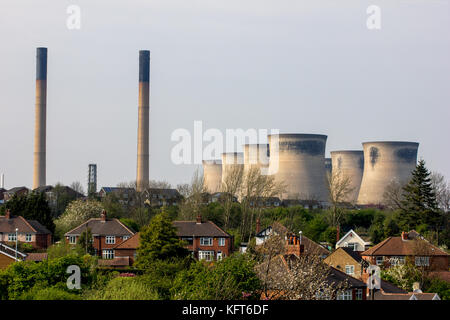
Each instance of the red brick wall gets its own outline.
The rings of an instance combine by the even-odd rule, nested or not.
[[[114,252],[114,256],[117,257],[129,257],[130,259],[130,264],[133,264],[134,262],[134,255],[136,252],[136,250],[134,249],[115,249]]]
[[[187,245],[186,248],[191,251],[195,251],[195,258],[198,258],[198,252],[199,250],[204,251],[214,251],[214,256],[216,260],[217,256],[217,251],[221,251],[223,255],[228,256],[232,253],[233,249],[233,238],[225,238],[225,246],[219,246],[218,244],[219,238],[217,237],[213,237],[213,245],[211,246],[206,246],[200,245],[200,237],[195,237],[193,243],[193,245]]]

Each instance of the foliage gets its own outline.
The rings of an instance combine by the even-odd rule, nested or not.
[[[6,209],[10,209],[12,215],[18,216],[22,216],[28,220],[36,220],[44,226],[53,233],[55,230],[55,225],[53,221],[52,214],[51,210],[47,201],[44,193],[40,193],[32,192],[31,194],[19,196],[15,195],[4,205],[0,209],[3,215]]]
[[[442,300],[450,300],[450,283],[446,281],[439,279],[432,279],[426,289],[425,292],[432,293],[437,293]]]
[[[143,281],[141,281],[140,277],[119,277],[114,278],[108,282],[104,289],[92,292],[86,298],[90,300],[157,300],[158,296],[156,292]]]
[[[93,238],[92,233],[90,228],[88,228],[82,232],[78,240],[77,245],[78,246],[80,251],[85,253],[86,254],[94,255],[95,251],[93,245]]]
[[[60,241],[62,242],[56,243],[47,248],[48,258],[48,259],[52,259],[59,258],[69,255],[77,255],[81,256],[84,252],[84,249],[78,246],[73,246],[69,244],[65,241]]]
[[[45,287],[35,286],[30,290],[22,294],[18,299],[21,300],[79,300],[81,299],[80,295],[72,293],[67,290],[62,289],[57,286],[49,287]]]
[[[210,266],[201,261],[192,264],[190,268],[179,273],[174,281],[174,285],[171,291],[174,299],[217,300],[238,300],[247,297],[256,298],[260,286],[260,282],[254,271],[255,262],[250,259],[248,255],[236,254],[214,263]]]
[[[129,228],[139,233],[140,227],[133,219],[129,218],[120,218],[119,221]]]
[[[100,215],[103,210],[103,205],[99,201],[93,200],[86,201],[82,200],[75,200],[69,204],[65,211],[59,218],[55,220],[56,230],[55,236],[60,239],[62,239],[65,233],[76,227],[80,225],[91,218],[95,218],[100,217]]]
[[[405,290],[411,293],[413,283],[416,282],[422,283],[422,272],[411,263],[407,263],[405,264],[397,265],[381,271],[381,275],[382,279],[392,283]]]
[[[182,241],[179,240],[177,235],[176,230],[166,212],[163,211],[152,219],[149,225],[143,228],[140,233],[140,244],[137,253],[137,257],[136,266],[141,269],[149,269],[155,260],[165,260],[171,258],[182,258],[187,256],[188,252],[184,247]]]

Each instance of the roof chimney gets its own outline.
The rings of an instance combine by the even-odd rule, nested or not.
[[[201,224],[202,222],[202,218],[200,214],[198,216],[197,214],[196,222],[197,224]]]
[[[10,219],[11,218],[10,209],[6,209],[5,217],[6,219]]]
[[[259,217],[256,221],[256,233],[257,235],[260,231],[260,221]]]
[[[408,240],[408,233],[403,231],[402,232],[401,234],[402,240]]]
[[[101,221],[104,221],[102,222],[106,221],[106,217],[107,215],[106,210],[102,210],[101,215]]]

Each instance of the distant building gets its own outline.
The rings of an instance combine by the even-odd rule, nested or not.
[[[102,187],[98,193],[99,197],[103,199],[107,197],[107,196],[111,196],[117,198],[119,203],[123,204],[124,205],[132,205],[135,203],[136,197],[136,191],[134,188],[116,187]]]
[[[24,187],[15,187],[4,192],[3,191],[4,202],[6,202],[8,201],[15,195],[19,196],[26,195],[29,193],[29,189],[23,186]]]
[[[93,238],[93,246],[95,251],[95,255],[101,256],[104,259],[114,259],[114,249],[117,245],[122,243],[132,237],[136,233],[130,229],[117,219],[111,219],[107,218],[106,211],[103,211],[100,218],[92,218],[75,228],[65,234],[66,242],[73,245],[77,244],[82,233],[89,229]]]
[[[367,250],[371,244],[370,242],[366,241],[361,237],[354,231],[350,230],[341,238],[337,241],[336,245],[336,249],[340,247],[347,247],[355,251],[361,252]]]
[[[144,203],[145,203],[152,207],[169,206],[175,206],[179,204],[183,198],[180,193],[176,189],[162,188],[148,188],[143,191]]]
[[[202,221],[201,216],[198,216],[196,221],[174,221],[173,224],[177,229],[177,234],[179,238],[187,243],[186,247],[191,253],[194,258],[207,261],[220,260],[231,254],[234,246],[233,239],[231,235],[224,231],[211,221]]]
[[[6,244],[15,243],[17,241],[21,243],[27,243],[33,246],[33,248],[40,249],[44,249],[51,245],[51,232],[44,226],[35,220],[28,220],[21,216],[13,216],[8,208],[5,215],[6,216],[0,216],[0,243]],[[18,229],[17,234],[17,239],[16,236],[16,229]]]

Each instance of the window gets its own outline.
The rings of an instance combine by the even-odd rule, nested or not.
[[[114,257],[114,251],[111,249],[105,249],[107,250],[103,250],[102,255],[103,259],[113,259]]]
[[[201,260],[212,261],[214,258],[214,251],[199,251],[199,260]]]
[[[115,236],[106,236],[106,244],[115,244]]]
[[[218,261],[222,260],[223,256],[221,251],[218,251],[217,254],[217,259]]]
[[[219,238],[218,240],[219,246],[225,246],[225,238]]]
[[[184,241],[189,245],[193,245],[193,238],[191,237],[184,237],[183,236],[182,241]]]
[[[356,251],[358,246],[357,247],[357,243],[349,243],[348,242],[347,247],[353,249],[351,250]]]
[[[213,238],[200,238],[200,245],[207,246],[212,246],[213,244]]]
[[[346,265],[345,268],[345,273],[349,275],[354,275],[354,265]]]
[[[390,258],[389,261],[392,266],[401,265],[405,264],[405,257],[403,256],[394,256]]]
[[[32,234],[26,234],[25,241],[27,242],[31,242],[32,240]]]
[[[346,290],[343,292],[338,293],[337,298],[337,300],[352,300],[352,290]]]
[[[377,256],[376,259],[376,265],[382,265],[383,263],[383,256]]]
[[[16,233],[9,233],[8,236],[8,241],[12,242],[17,240]]]
[[[76,244],[76,236],[69,236],[69,243],[72,244]]]
[[[363,300],[363,289],[357,289],[356,292],[356,300]]]
[[[423,257],[415,257],[415,265],[418,266],[429,266],[429,257],[425,257],[421,256]]]

